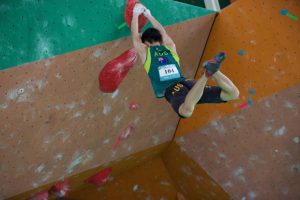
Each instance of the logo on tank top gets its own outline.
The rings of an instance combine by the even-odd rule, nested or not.
[[[166,64],[168,61],[169,60],[165,57],[159,57],[158,60],[160,64]]]
[[[161,57],[169,55],[170,54],[166,51],[165,50],[163,51],[156,50],[154,53],[154,56],[157,57]]]

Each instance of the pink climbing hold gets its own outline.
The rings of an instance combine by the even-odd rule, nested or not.
[[[137,54],[136,50],[133,48],[126,51],[106,64],[99,74],[99,84],[100,90],[104,92],[111,93],[118,89],[119,86],[127,74],[131,67],[133,67],[137,60]]]
[[[129,107],[131,110],[135,110],[139,109],[140,106],[139,105],[137,102],[131,102],[129,106]]]
[[[131,125],[126,128],[127,129],[122,130],[116,141],[113,145],[113,149],[115,149],[120,145],[122,141],[126,139],[132,134],[133,130],[133,125],[132,127]]]
[[[248,106],[248,102],[243,104],[242,104],[238,107],[241,109],[246,108],[244,107]]]
[[[133,10],[135,6],[136,3],[141,3],[137,0],[126,0],[126,6],[124,16],[126,22],[128,27],[130,28],[131,27],[131,23],[133,15]],[[139,21],[138,19],[139,25],[139,32],[141,31],[143,27],[147,24],[148,21],[146,17],[142,14],[139,17]]]
[[[49,191],[49,193],[54,195],[55,197],[59,198],[67,196],[68,192],[69,194],[70,189],[70,185],[68,180],[66,180],[58,182],[51,187]]]
[[[107,167],[109,168],[106,168],[102,170],[96,174],[92,176],[89,179],[88,177],[88,182],[97,186],[98,187],[107,182],[109,177],[112,172],[112,168],[111,167]]]
[[[28,200],[48,200],[49,194],[47,190],[43,190],[45,191],[42,191],[34,195],[34,196],[29,198]]]

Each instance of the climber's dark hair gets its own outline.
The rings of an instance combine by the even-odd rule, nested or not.
[[[155,42],[163,43],[162,42],[163,40],[160,31],[154,28],[150,28],[146,29],[143,33],[141,37],[141,39],[143,43],[148,42],[151,44]]]

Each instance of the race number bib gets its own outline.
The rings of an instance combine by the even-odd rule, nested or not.
[[[158,68],[160,79],[160,81],[167,81],[175,79],[180,77],[180,74],[175,64],[169,64],[171,65],[167,65],[159,66]]]

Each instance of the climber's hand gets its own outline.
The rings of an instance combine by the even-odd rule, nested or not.
[[[138,16],[143,13],[146,9],[145,6],[139,3],[137,3],[134,8],[133,11],[134,15],[138,15]]]
[[[143,11],[144,16],[148,18],[148,17],[152,16],[150,10],[146,8],[145,7],[144,13]]]

